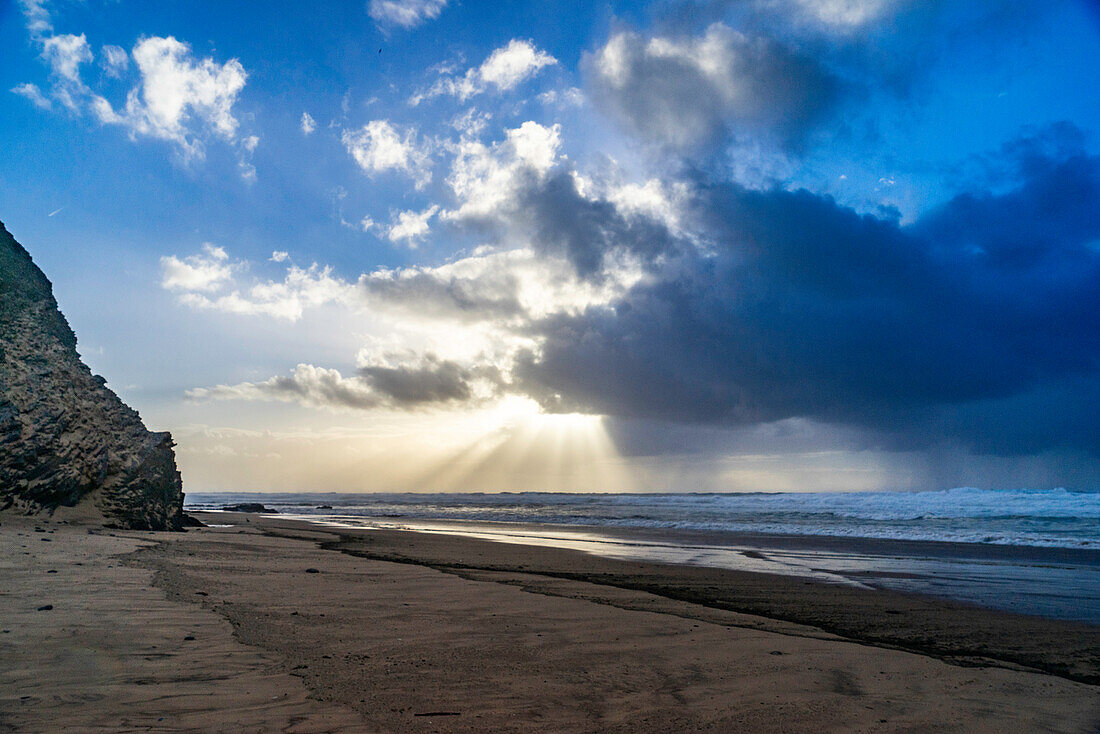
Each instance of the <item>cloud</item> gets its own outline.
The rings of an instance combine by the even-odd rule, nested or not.
[[[368,13],[372,19],[382,27],[397,26],[408,29],[438,17],[447,4],[447,0],[369,0]]]
[[[42,40],[42,56],[50,66],[54,74],[63,79],[73,82],[80,82],[79,68],[81,64],[90,62],[93,58],[93,54],[84,34],[78,36],[70,34],[49,36]]]
[[[283,281],[262,281],[242,290],[234,290],[214,296],[192,291],[181,295],[181,302],[198,309],[253,316],[267,316],[293,322],[301,318],[305,310],[336,302],[346,302],[353,292],[349,284],[334,276],[331,268],[314,264],[307,268],[290,266]]]
[[[185,160],[203,157],[205,140],[210,134],[232,143],[240,143],[245,153],[251,153],[259,139],[253,135],[237,140],[238,122],[232,110],[248,76],[237,59],[220,64],[209,58],[195,59],[189,46],[171,37],[150,37],[141,39],[133,48],[132,55],[140,76],[140,83],[128,92],[124,106],[118,110],[105,98],[89,88],[81,78],[81,66],[94,60],[94,55],[85,36],[69,34],[43,35],[49,27],[37,22],[34,40],[42,47],[41,55],[52,71],[50,95],[75,114],[90,114],[103,124],[120,126],[128,130],[131,137],[146,136],[175,143]],[[119,46],[104,46],[102,62],[107,76],[120,78],[129,70],[129,56]],[[44,108],[44,95],[33,85],[23,84],[14,90]],[[45,3],[23,3],[28,16],[44,11]],[[254,177],[254,169],[242,156],[241,167],[246,179]]]
[[[48,7],[49,0],[18,0],[24,15],[27,29],[33,38],[38,38],[47,33],[52,32],[53,28]]]
[[[80,66],[93,60],[94,56],[84,35],[63,34],[44,37],[39,40],[42,50],[42,57],[50,67],[52,75],[51,95],[72,112],[78,112],[81,100],[88,95],[88,89],[80,79]]]
[[[240,140],[240,149],[238,155],[238,168],[244,181],[249,184],[254,183],[257,177],[256,167],[251,163],[252,155],[258,146],[260,141],[259,136],[251,135]]]
[[[119,78],[129,69],[129,57],[125,49],[118,46],[108,45],[102,48],[103,65],[104,69],[108,76]]]
[[[862,27],[884,15],[888,9],[899,4],[896,0],[778,0],[765,0],[761,4],[767,7],[786,6],[797,15],[833,29],[844,30]]]
[[[646,37],[630,32],[616,32],[599,51],[584,57],[592,92],[590,96],[628,130],[642,138],[680,150],[710,150],[725,144],[731,136],[750,135],[796,149],[833,108],[841,97],[842,83],[817,61],[768,38],[752,38],[716,22],[699,38]]]
[[[52,109],[52,102],[44,96],[39,88],[34,83],[24,83],[12,88],[10,91],[24,97],[32,102],[38,109],[48,110]]]
[[[308,364],[299,364],[289,376],[277,377],[258,383],[245,382],[234,385],[220,385],[210,388],[198,388],[187,391],[187,397],[192,400],[275,400],[299,403],[315,407],[337,407],[361,409],[377,408],[382,401],[368,383],[357,377],[344,378],[338,370],[321,368]]]
[[[415,406],[453,402],[469,402],[475,398],[479,388],[474,383],[480,379],[484,383],[495,382],[496,375],[492,369],[465,367],[452,360],[442,360],[433,354],[428,354],[397,365],[367,365],[360,368],[359,373],[362,379],[391,406]]]
[[[481,248],[473,254],[439,266],[376,270],[360,277],[357,284],[362,297],[373,313],[396,311],[395,320],[405,323],[412,321],[430,322],[453,334],[455,324],[484,324],[498,333],[512,329],[527,339],[529,320],[557,313],[579,313],[594,305],[606,305],[625,292],[641,275],[637,272],[619,266],[598,284],[579,278],[571,264],[563,258],[542,255],[530,248],[497,251],[490,248]]]
[[[530,41],[514,39],[505,46],[496,49],[479,67],[468,69],[464,76],[458,77],[443,74],[428,91],[417,93],[409,101],[414,106],[425,100],[444,95],[456,96],[462,102],[473,96],[483,93],[492,87],[499,91],[510,90],[537,74],[544,67],[557,64],[557,59],[545,52],[537,49]]]
[[[544,178],[557,159],[561,141],[561,125],[547,127],[528,120],[518,128],[506,131],[504,140],[490,146],[467,138],[460,143],[447,182],[460,203],[458,208],[445,213],[444,218],[460,220],[482,220],[495,217],[518,204],[518,190],[530,179],[538,180]]]
[[[507,228],[513,249],[484,248],[440,266],[376,270],[351,283],[337,279],[313,303],[336,303],[371,314],[375,335],[361,353],[358,374],[321,371],[222,388],[220,393],[368,409],[434,404],[464,405],[512,394],[535,398],[546,410],[607,415],[619,419],[740,427],[799,421],[842,429],[869,448],[910,449],[943,446],[1004,455],[1029,455],[1048,450],[1100,453],[1100,431],[1093,417],[1100,389],[1100,224],[1089,214],[1100,206],[1100,158],[1084,152],[1079,131],[1056,125],[1005,146],[989,180],[903,226],[895,215],[864,215],[808,190],[754,189],[697,174],[676,185],[633,184],[587,179],[559,159],[544,127],[491,145],[471,144],[484,172],[517,169],[494,179],[508,195],[479,210],[482,221]],[[190,305],[258,313],[269,303],[234,270],[232,280],[196,277]],[[311,282],[328,273],[316,266],[298,274]],[[225,267],[230,259],[207,252],[214,266]]]
[[[520,299],[520,282],[510,263],[499,257],[478,256],[464,259],[456,263],[433,268],[416,267],[393,270],[383,269],[361,276],[358,282],[363,298],[374,308],[400,311],[399,318],[416,317],[433,321],[501,321],[511,319],[525,311]]]
[[[343,143],[358,165],[370,175],[390,170],[401,171],[413,179],[418,189],[422,188],[432,181],[431,162],[428,150],[416,144],[417,133],[415,128],[399,129],[386,120],[375,120],[354,131],[345,130],[342,136]]]
[[[499,90],[509,90],[536,73],[545,66],[558,64],[557,60],[550,55],[537,49],[528,41],[514,39],[506,46],[495,50],[476,71],[476,81],[483,86],[493,85]]]
[[[493,116],[489,113],[482,112],[472,107],[463,113],[452,118],[450,125],[464,137],[473,138],[480,136],[487,126],[489,121]]]
[[[1024,165],[1018,186],[1000,195],[981,190],[959,196],[908,226],[855,212],[807,191],[750,190],[731,183],[698,182],[690,214],[705,232],[706,249],[681,248],[615,301],[571,315],[551,315],[531,327],[545,338],[540,348],[520,356],[512,379],[548,409],[670,421],[749,425],[794,418],[853,427],[907,448],[954,442],[978,451],[1023,454],[1060,447],[1100,454],[1100,428],[1089,418],[1100,392],[1100,224],[1091,214],[1100,204],[1100,158],[1077,152]]]
[[[287,261],[289,257],[289,253],[285,251],[279,251],[277,250],[272,252],[270,259],[271,262],[281,263]]]
[[[439,210],[439,206],[434,205],[421,212],[409,211],[402,211],[397,214],[396,221],[388,230],[387,235],[391,241],[396,242],[404,240],[409,247],[415,248],[418,241],[424,238],[429,232],[429,221]]]
[[[511,224],[513,228],[525,234],[541,253],[565,256],[580,277],[588,279],[599,279],[606,276],[606,263],[615,261],[616,257],[639,258],[647,262],[676,250],[680,245],[670,233],[665,223],[637,210],[633,212],[607,199],[586,196],[579,187],[577,177],[569,172],[561,171],[523,190],[518,197],[517,215]]]
[[[303,112],[300,121],[300,127],[304,135],[310,135],[316,130],[316,124],[314,118],[307,112]]]
[[[182,258],[172,255],[161,258],[163,288],[177,292],[181,303],[196,309],[251,316],[267,316],[293,322],[301,318],[305,310],[333,303],[352,303],[355,290],[353,285],[335,276],[331,268],[313,264],[306,269],[290,264],[282,280],[244,279],[249,264],[242,261],[231,261],[224,249],[207,243],[200,253]],[[275,251],[271,259],[277,262],[287,261],[286,253]]]
[[[582,192],[579,176],[559,159],[560,126],[546,127],[529,120],[518,128],[506,131],[505,139],[491,146],[475,141],[462,142],[447,181],[460,205],[441,216],[447,221],[489,227],[509,241],[529,241],[541,254],[566,257],[583,278],[601,277],[605,256],[628,254],[649,257],[674,247],[665,224],[643,214],[642,207],[621,206],[595,194],[590,196]],[[621,190],[617,193],[625,204],[631,197]]]
[[[539,102],[545,105],[557,105],[561,107],[579,107],[584,105],[585,101],[584,93],[578,87],[572,87],[562,90],[549,90],[536,96]]]
[[[205,242],[201,253],[182,258],[167,256],[161,258],[162,276],[161,286],[170,290],[210,292],[217,289],[231,280],[235,266],[228,261],[228,256],[224,249]]]
[[[307,365],[294,374],[263,381],[204,388],[193,393],[193,398],[271,399],[295,401],[307,405],[371,410],[447,403],[453,406],[477,406],[503,396],[516,353],[537,346],[530,332],[531,320],[552,313],[580,313],[593,304],[608,304],[638,280],[634,274],[619,270],[596,283],[580,279],[567,259],[542,256],[529,248],[501,251],[484,248],[440,266],[374,270],[350,284],[317,265],[305,270],[290,266],[284,279],[250,279],[248,263],[236,261],[212,246],[197,256],[166,259],[164,283],[178,293],[180,303],[191,308],[243,315],[263,315],[295,321],[307,311],[331,304],[342,310],[358,312],[364,343],[357,356],[358,373],[348,376],[329,369]],[[340,318],[338,311],[330,311],[325,318]]]
[[[143,135],[176,143],[186,156],[202,155],[202,137],[207,131],[231,142],[235,139],[239,123],[231,111],[248,77],[240,62],[233,58],[221,65],[211,58],[195,59],[189,46],[171,37],[151,37],[140,40],[131,52],[142,78],[140,87],[130,91],[123,111],[115,113],[103,98],[98,98],[95,110],[103,123],[123,125],[134,135]]]
[[[382,408],[407,409],[477,401],[492,395],[496,374],[490,369],[465,367],[451,360],[442,360],[431,353],[405,363],[362,366],[356,375],[344,377],[337,369],[329,369],[301,363],[287,376],[277,376],[261,382],[249,382],[188,390],[186,396],[192,400],[273,400],[298,403],[306,406],[339,410],[372,410]]]

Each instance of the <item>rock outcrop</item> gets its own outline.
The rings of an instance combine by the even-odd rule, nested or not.
[[[112,526],[139,529],[178,529],[184,523],[182,481],[176,467],[171,434],[148,432],[137,412],[126,405],[82,362],[76,350],[76,336],[59,310],[49,280],[0,222],[0,509],[13,508],[33,512],[80,504]]]

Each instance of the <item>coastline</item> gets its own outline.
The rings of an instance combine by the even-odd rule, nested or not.
[[[1100,549],[1007,545],[861,537],[758,533],[536,523],[378,517],[278,514],[280,519],[302,520],[331,529],[388,529],[447,534],[504,543],[573,549],[606,558],[741,570],[927,596],[1001,611],[1100,625]]]
[[[30,560],[4,564],[2,575],[22,578],[24,597],[4,624],[0,653],[12,662],[0,694],[0,723],[14,730],[41,731],[43,721],[64,720],[79,728],[117,716],[123,701],[130,726],[155,730],[202,730],[189,706],[201,707],[208,730],[250,695],[248,710],[255,720],[284,721],[286,731],[746,731],[1094,731],[1100,723],[1100,686],[1082,682],[1095,676],[1098,628],[993,612],[890,592],[864,590],[751,573],[602,559],[576,552],[403,531],[341,531],[278,518],[222,514],[205,518],[231,527],[158,534],[48,526],[52,543],[43,543],[5,518],[0,534]],[[99,623],[125,627],[126,637],[102,644],[97,654],[110,664],[71,673],[63,660],[42,652],[73,641],[73,619],[90,605],[84,586],[59,583],[77,562],[90,565],[109,588],[114,572],[130,574],[132,588]],[[953,650],[902,650],[872,629],[847,634],[756,604],[792,605],[834,615],[855,603],[865,619],[940,645],[952,629],[982,646],[983,656]],[[217,670],[219,656],[232,653],[241,673],[291,686],[268,700],[220,675],[186,675],[186,670]],[[126,649],[157,633],[175,659],[137,675],[146,662]],[[122,695],[91,697],[99,675],[107,675]],[[1047,646],[1047,657],[1020,662],[1021,645]],[[187,685],[217,693],[202,700],[177,697]],[[193,620],[195,641],[181,642],[179,619]],[[29,606],[50,594],[55,610],[39,613]],[[22,697],[53,702],[51,708],[29,707]],[[47,561],[34,543],[65,556]],[[159,706],[168,721],[150,718]],[[46,576],[46,563],[64,567]]]
[[[823,582],[813,578],[709,566],[667,563],[602,556],[578,550],[519,542],[504,544],[463,535],[419,532],[415,530],[327,528],[340,537],[321,546],[367,559],[424,566],[465,578],[518,584],[530,590],[559,580],[574,581],[629,591],[643,592],[704,608],[736,612],[761,618],[756,626],[784,622],[809,627],[852,640],[934,656],[962,665],[998,665],[1038,671],[1096,685],[1100,683],[1100,626],[1010,613],[926,595]],[[281,533],[294,538],[299,521],[263,517],[268,533]],[[816,538],[790,538],[791,545],[816,545]],[[775,548],[785,539],[773,535],[768,540]],[[872,540],[878,547],[889,544]]]

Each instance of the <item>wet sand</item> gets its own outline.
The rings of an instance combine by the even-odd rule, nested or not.
[[[359,531],[340,529],[341,541],[326,546],[373,559],[420,564],[466,577],[520,583],[530,589],[550,579],[576,580],[628,590],[638,590],[708,608],[742,612],[773,620],[797,622],[853,639],[933,655],[961,664],[1001,665],[1041,671],[1084,682],[1100,685],[1100,626],[1007,613],[933,597],[881,589],[873,590],[785,575],[747,572],[726,568],[619,559],[551,547],[488,543],[475,538],[442,534],[385,530]],[[884,556],[905,541],[862,540],[860,544]],[[753,539],[756,545],[777,548],[784,538]],[[818,539],[790,537],[790,547],[806,546]],[[928,548],[924,551],[947,553],[951,548]]]
[[[402,531],[329,531],[286,520],[218,515],[229,527],[170,534],[95,531],[38,523],[55,533],[34,533],[32,525],[4,519],[0,532],[0,660],[0,730],[205,731],[594,731],[625,732],[709,731],[785,732],[858,731],[1097,731],[1100,720],[1100,688],[1091,684],[1099,664],[1096,628],[988,612],[884,592],[844,590],[782,577],[615,561],[572,552]],[[956,638],[978,637],[983,655],[936,649],[940,638],[957,627]],[[871,640],[892,630],[909,630],[901,641]],[[868,629],[843,631],[843,621],[864,618]],[[856,598],[866,596],[856,615],[845,611]],[[803,612],[817,608],[826,621],[816,623]],[[895,648],[928,644],[927,654]]]

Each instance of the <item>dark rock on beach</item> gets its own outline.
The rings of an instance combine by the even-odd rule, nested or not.
[[[224,511],[246,513],[256,513],[277,514],[277,510],[269,508],[260,503],[239,503],[237,504],[227,505],[222,508]]]
[[[49,280],[0,222],[0,508],[35,513],[80,504],[109,526],[148,530],[178,529],[182,523],[182,481],[176,466],[170,433],[147,431],[138,413],[123,403],[100,376],[94,375],[78,356],[76,336],[59,310]]]

